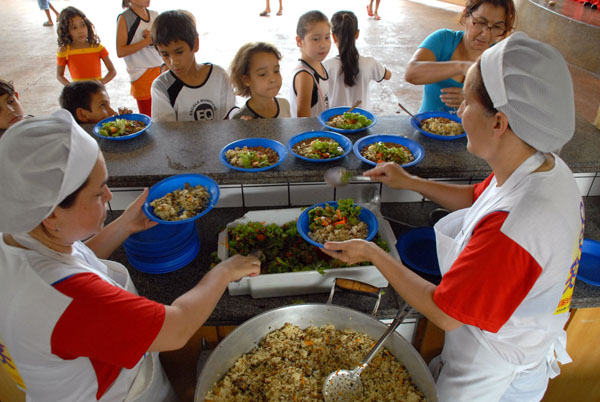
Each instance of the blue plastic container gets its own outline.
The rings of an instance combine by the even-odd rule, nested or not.
[[[128,140],[136,137],[142,134],[152,125],[152,121],[150,117],[146,115],[142,114],[137,114],[134,113],[130,114],[125,114],[117,116],[113,116],[105,119],[99,122],[94,126],[93,130],[93,134],[98,137],[104,139],[108,140],[119,141]],[[146,127],[139,131],[130,135],[114,137],[104,136],[99,134],[99,130],[104,123],[110,122],[117,119],[123,119],[130,120],[141,121],[145,123]]]
[[[284,145],[277,141],[265,138],[248,138],[235,141],[225,146],[221,151],[219,155],[220,161],[226,166],[232,169],[245,172],[258,172],[268,170],[278,166],[284,161],[287,156],[287,151]],[[279,155],[279,160],[274,164],[269,166],[253,169],[234,166],[229,163],[225,153],[229,150],[237,147],[242,148],[245,146],[250,147],[256,147],[260,146],[273,149]]]
[[[218,184],[210,177],[198,174],[182,174],[169,177],[160,181],[150,188],[147,199],[142,208],[148,218],[165,225],[179,225],[189,223],[205,215],[215,206],[218,201],[220,193]],[[210,199],[208,205],[202,212],[195,216],[184,220],[176,221],[164,221],[153,214],[153,207],[149,206],[152,201],[178,189],[184,189],[185,183],[189,183],[193,187],[200,185],[206,187],[210,195]]]
[[[331,130],[339,133],[348,134],[361,132],[371,128],[375,125],[377,120],[374,114],[364,109],[359,108],[355,108],[351,113],[359,113],[365,116],[373,122],[370,125],[362,128],[349,130],[332,127],[327,125],[327,121],[336,115],[340,115],[344,113],[350,109],[349,105],[342,107],[337,107],[328,109],[322,112],[318,117],[320,124],[324,126],[327,130]]]
[[[355,142],[353,149],[354,154],[362,161],[370,165],[375,166],[377,163],[371,161],[363,157],[361,153],[362,148],[377,142],[393,143],[405,146],[411,151],[414,157],[414,160],[408,163],[401,165],[406,168],[417,164],[425,157],[425,151],[421,144],[411,139],[397,135],[383,134],[377,134],[364,137]]]
[[[297,229],[302,238],[311,244],[323,248],[323,243],[318,243],[311,239],[308,234],[310,232],[309,225],[309,211],[317,207],[324,207],[327,205],[337,209],[338,203],[337,201],[333,201],[313,205],[303,210],[297,221]],[[370,210],[363,206],[355,203],[355,206],[360,206],[362,209],[359,215],[359,219],[367,224],[369,229],[367,238],[365,240],[369,241],[374,238],[378,231],[378,222],[376,217]]]
[[[581,258],[577,278],[582,281],[591,285],[600,286],[600,242],[595,240],[585,239],[583,241]]]
[[[127,255],[127,259],[134,268],[142,272],[153,274],[159,274],[171,272],[182,268],[190,263],[197,255],[200,249],[200,243],[196,243],[185,252],[167,261],[148,261],[140,260],[134,256]]]
[[[298,158],[310,162],[321,163],[335,161],[343,158],[351,152],[352,148],[352,141],[342,134],[328,131],[312,131],[301,133],[293,137],[288,141],[287,146],[289,152]],[[342,155],[333,158],[325,159],[312,159],[298,154],[294,151],[293,147],[298,143],[305,140],[320,137],[331,138],[340,144],[344,151]]]
[[[453,136],[447,136],[434,134],[420,128],[420,123],[416,119],[411,117],[411,126],[421,133],[426,136],[434,139],[447,141],[465,137],[466,134],[463,130],[463,133],[459,135]],[[436,117],[444,117],[462,124],[462,119],[458,115],[445,112],[426,112],[415,115],[418,119],[422,121],[429,118]]]
[[[401,258],[405,265],[417,271],[427,274],[441,276],[437,255],[437,250],[436,246],[435,233],[433,227],[424,227],[414,229],[402,235],[396,243],[396,247]]]

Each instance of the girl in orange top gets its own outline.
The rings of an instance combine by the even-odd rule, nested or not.
[[[66,66],[68,66],[72,81],[91,80],[98,80],[104,85],[116,76],[116,71],[108,55],[108,51],[102,46],[92,24],[83,12],[73,7],[67,7],[60,12],[57,32],[59,48],[57,54],[57,78],[64,86],[70,82],[64,75]],[[102,78],[100,59],[104,63],[108,71],[106,75]]]

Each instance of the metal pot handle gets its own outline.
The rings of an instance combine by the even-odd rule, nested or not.
[[[355,280],[343,278],[334,278],[327,303],[331,305],[336,288],[357,294],[372,297],[377,299],[371,315],[375,316],[378,310],[383,292],[383,288],[378,288],[363,282]]]

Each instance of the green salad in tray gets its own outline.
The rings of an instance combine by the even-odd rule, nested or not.
[[[117,137],[129,135],[133,134],[145,128],[146,126],[144,122],[140,121],[123,119],[118,118],[113,121],[108,122],[101,124],[103,126],[98,129],[98,133],[103,136],[110,137]]]
[[[251,222],[229,228],[228,239],[229,255],[239,254],[243,255],[256,254],[260,250],[261,268],[261,274],[294,272],[315,270],[323,274],[325,269],[348,267],[349,265],[325,255],[316,247],[305,241],[298,233],[295,220],[282,225],[268,224],[261,222]],[[377,235],[373,241],[383,249],[389,251],[388,244]],[[214,252],[212,256],[214,265],[219,261]],[[370,265],[369,261],[358,264],[352,266],[363,265]]]
[[[358,129],[372,125],[372,121],[365,116],[359,113],[351,112],[346,112],[341,115],[336,115],[332,117],[327,121],[327,125],[336,128],[350,130]]]

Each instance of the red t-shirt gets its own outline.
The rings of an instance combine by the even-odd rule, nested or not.
[[[434,293],[433,299],[437,306],[450,316],[463,323],[496,333],[504,325],[529,292],[543,270],[532,256],[516,242],[501,232],[501,228],[508,215],[507,211],[496,211],[490,213],[478,222],[467,245],[445,275]],[[474,200],[476,200],[490,183],[492,174],[485,181],[474,186]]]
[[[51,352],[66,361],[80,357],[88,357],[96,373],[98,385],[97,399],[100,398],[119,375],[121,368],[133,368],[147,351],[161,329],[165,316],[165,309],[164,305],[126,291],[103,280],[93,273],[81,273],[69,277],[52,285],[60,292],[73,299],[56,324],[51,337]]]

